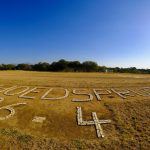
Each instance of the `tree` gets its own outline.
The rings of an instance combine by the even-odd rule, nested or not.
[[[17,70],[32,70],[32,66],[28,64],[18,64],[16,67]]]
[[[1,64],[0,66],[0,70],[15,70],[15,67],[17,67],[13,64]]]
[[[33,65],[33,70],[38,71],[49,71],[50,65],[49,63],[44,62],[40,62],[40,63]]]
[[[98,70],[98,64],[96,62],[90,61],[86,61],[82,63],[82,67],[84,72],[97,72]]]
[[[83,71],[81,70],[82,68],[82,64],[78,61],[71,61],[68,63],[68,67],[71,68],[69,69],[75,72]]]
[[[66,60],[62,59],[57,62],[53,62],[50,66],[51,70],[54,71],[66,71],[64,70],[68,69],[68,62]]]
[[[18,64],[17,66],[13,64],[0,64],[0,70],[25,70],[42,71],[58,71],[63,72],[61,71],[78,72],[107,72],[124,73],[139,73],[150,74],[150,69],[138,69],[134,67],[126,68],[118,68],[120,67],[113,68],[102,66],[97,66],[99,65],[95,62],[91,61],[86,61],[82,63],[81,63],[78,61],[67,61],[63,59],[60,60],[56,62],[54,62],[50,64],[46,62],[41,62],[37,64],[32,65],[28,64]]]

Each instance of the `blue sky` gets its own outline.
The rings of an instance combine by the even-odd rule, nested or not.
[[[90,60],[96,61],[100,65],[126,67],[134,66],[140,68],[150,68],[150,0],[0,0],[0,63],[36,63],[40,61],[46,61],[51,62],[63,58],[69,60],[77,60],[81,61]]]

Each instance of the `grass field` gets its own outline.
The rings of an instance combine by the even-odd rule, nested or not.
[[[150,87],[150,75],[130,74],[121,74],[89,73],[58,73],[36,72],[14,71],[0,71],[0,83],[1,87],[21,86],[38,87],[38,93],[31,93],[27,96],[35,97],[32,99],[18,98],[19,95],[9,96],[4,95],[4,92],[0,92],[0,96],[5,99],[0,103],[0,107],[12,104],[21,103],[25,102],[28,105],[16,106],[15,108],[16,114],[12,117],[6,120],[0,120],[0,150],[10,149],[14,150],[27,149],[77,149],[140,149],[148,150],[150,146],[150,96],[144,96],[136,95],[131,97],[129,96],[125,100],[113,93],[111,98],[106,95],[102,96],[102,100],[99,102],[93,92],[94,88],[106,89],[115,88],[122,89],[130,88],[134,90],[143,87]],[[104,138],[97,138],[96,132],[94,126],[78,126],[76,118],[76,109],[77,105],[81,107],[83,111],[83,116],[84,120],[92,120],[91,113],[96,112],[99,119],[109,119],[113,122],[102,126],[105,136]],[[63,94],[61,88],[65,88],[69,90],[69,95],[67,98],[59,100],[41,100],[40,97],[51,87],[57,88],[52,93],[53,96],[59,96]],[[73,98],[87,99],[87,95],[76,95],[72,93],[72,89],[85,89],[95,97],[91,102],[72,102]],[[34,116],[46,117],[46,120],[42,123],[36,123],[31,120],[35,117]],[[9,112],[5,110],[0,110],[0,117],[7,115]],[[18,88],[14,91],[17,92]]]

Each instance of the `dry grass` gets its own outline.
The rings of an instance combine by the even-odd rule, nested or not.
[[[85,88],[93,94],[92,88],[96,88],[119,87],[119,88],[132,87],[150,86],[150,75],[117,74],[86,73],[58,73],[36,72],[10,71],[2,71],[0,74],[0,85],[12,86],[13,85],[28,85],[32,87],[46,87],[47,89],[37,89],[41,92],[34,94],[35,99],[22,99],[17,96],[4,96],[1,92],[0,95],[4,97],[5,101],[1,102],[0,106],[3,106],[19,102],[26,102],[27,106],[23,105],[15,108],[16,112],[15,116],[6,121],[0,121],[0,149],[7,149],[11,148],[12,150],[29,149],[102,149],[143,149],[148,150],[150,146],[149,144],[150,140],[150,97],[142,97],[140,96],[128,98],[127,100],[123,100],[114,94],[114,98],[109,98],[105,95],[102,101],[97,101],[95,96],[93,102],[72,102],[72,98],[86,98],[86,96],[81,96],[73,95],[71,92],[73,88]],[[91,112],[97,112],[98,118],[101,119],[111,119],[112,123],[107,125],[103,125],[104,132],[106,136],[104,139],[97,139],[95,129],[93,126],[82,127],[77,125],[76,118],[76,106],[81,106],[83,110],[83,116],[85,120],[91,120]],[[67,88],[70,92],[69,97],[63,100],[57,100],[53,101],[45,100],[40,100],[40,97],[50,87],[62,87]],[[35,117],[33,116],[43,116],[47,118],[42,125],[31,121]],[[0,111],[0,116],[9,113],[6,111]],[[60,95],[56,90],[53,95]]]

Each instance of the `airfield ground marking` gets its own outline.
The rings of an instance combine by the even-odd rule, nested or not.
[[[26,95],[32,92],[32,93],[36,93],[40,92],[35,90],[39,87],[35,87],[33,88],[19,96],[19,98],[32,99],[36,98],[35,97],[27,96]]]
[[[99,120],[97,116],[96,112],[92,112],[93,121],[83,121],[82,112],[81,107],[77,107],[77,121],[78,125],[83,126],[91,125],[95,125],[97,136],[99,139],[100,137],[104,138],[104,134],[102,129],[101,124],[106,124],[111,123],[111,120]]]
[[[102,99],[101,98],[100,95],[108,95],[112,93],[110,90],[103,90],[103,89],[93,89],[94,93],[96,95],[98,101],[99,100],[100,102]],[[104,93],[104,92],[103,93],[101,92],[100,91],[106,91],[107,93]],[[98,92],[99,91],[99,92]]]
[[[48,97],[45,97],[54,89],[52,88],[48,90],[41,98],[43,100],[58,100],[67,98],[69,95],[69,91],[66,89],[62,89],[65,91],[65,95],[60,97],[54,98],[50,97],[52,98]]]
[[[12,89],[16,88],[18,86],[13,86],[8,88],[0,87],[0,90],[1,88],[0,93],[1,93],[6,91]]]
[[[73,102],[88,102],[93,100],[93,95],[89,93],[86,93],[85,90],[87,89],[80,89],[82,90],[78,89],[73,89],[73,94],[80,95],[84,95],[89,96],[89,98],[85,100],[78,99],[76,98],[72,99]],[[80,92],[76,92],[77,90],[80,91]],[[81,93],[80,93],[81,91],[85,91]]]
[[[119,92],[118,92],[114,89],[110,89],[119,96],[124,99],[126,99],[126,97],[121,94],[123,93]]]
[[[93,119],[95,124],[96,129],[98,138],[101,137],[103,138],[104,136],[104,134],[101,126],[97,117],[97,116],[96,112],[92,112]]]
[[[139,89],[142,90],[144,93],[144,94],[141,95],[146,96],[150,96],[150,87],[143,87]],[[145,92],[146,92],[147,93],[145,93]]]
[[[1,107],[0,110],[5,109],[9,111],[10,113],[10,114],[4,117],[0,117],[0,120],[4,120],[8,119],[14,115],[15,113],[15,111],[13,107],[21,105],[26,105],[26,103],[18,103],[14,104]]]
[[[150,96],[150,94],[146,95],[146,94],[141,93],[141,91],[139,92],[129,89],[129,90],[137,95],[142,96]]]
[[[143,87],[143,90],[146,92],[148,92],[148,96],[150,96],[150,87]]]
[[[4,95],[8,96],[12,96],[20,94],[25,92],[29,90],[31,88],[27,86],[21,86],[19,87],[15,87],[11,89],[6,90],[4,93]],[[18,92],[11,94],[7,92],[10,92],[14,90],[19,88],[25,88],[25,89],[19,92]]]
[[[4,101],[4,98],[2,97],[0,97],[0,102]]]
[[[39,123],[43,123],[46,119],[46,117],[35,116],[32,121],[35,122]]]
[[[122,98],[124,99],[128,98],[125,96],[132,96],[130,94],[130,90],[127,89],[125,92],[117,91],[115,89],[111,88],[111,92],[112,91]]]

